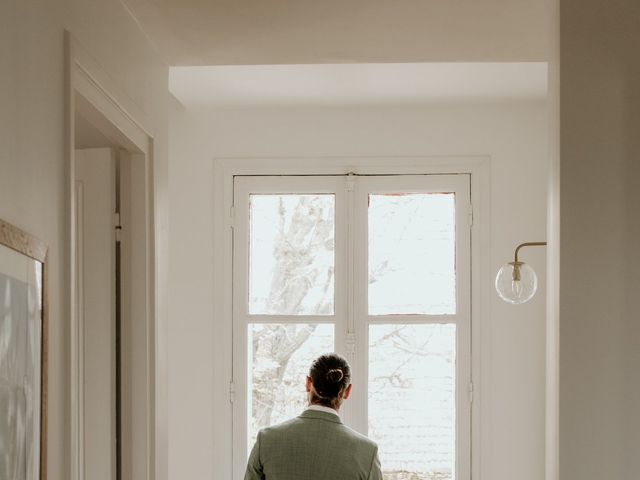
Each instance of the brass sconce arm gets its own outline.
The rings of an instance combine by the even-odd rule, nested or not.
[[[518,257],[520,249],[525,248],[523,247],[538,246],[546,246],[548,242],[527,242],[519,245],[517,247],[515,251],[514,259],[516,263],[519,263]]]

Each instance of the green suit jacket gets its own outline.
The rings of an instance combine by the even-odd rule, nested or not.
[[[377,444],[344,425],[337,415],[319,411],[307,410],[298,417],[278,425],[261,430],[249,458],[244,480],[382,480]]]

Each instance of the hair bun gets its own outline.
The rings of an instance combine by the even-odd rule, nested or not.
[[[340,369],[332,369],[327,372],[327,379],[334,383],[336,383],[340,382],[344,378],[344,374],[342,370]]]

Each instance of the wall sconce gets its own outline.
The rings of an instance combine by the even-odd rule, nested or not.
[[[537,246],[546,246],[548,242],[528,242],[518,245],[515,251],[514,260],[505,265],[498,271],[495,282],[495,287],[498,294],[504,301],[513,304],[521,304],[527,302],[535,295],[537,288],[537,277],[535,271],[526,263],[519,261],[519,250],[524,247]]]

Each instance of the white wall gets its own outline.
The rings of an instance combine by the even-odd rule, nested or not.
[[[640,288],[640,140],[640,55],[639,4],[634,0],[561,0],[561,163],[560,367],[560,478],[564,480],[627,479],[638,478],[640,467],[640,327],[638,304]]]
[[[228,390],[230,353],[227,339],[219,334],[226,319],[213,317],[213,208],[213,158],[218,157],[251,157],[487,155],[491,155],[491,250],[482,254],[490,255],[492,270],[483,280],[492,284],[496,269],[511,258],[517,242],[545,239],[548,176],[547,111],[544,102],[409,107],[297,108],[251,108],[210,111],[186,111],[176,104],[170,115],[170,288],[169,361],[170,448],[169,465],[171,478],[230,478],[230,412]],[[489,480],[538,480],[544,476],[545,327],[545,253],[543,249],[524,252],[525,259],[535,266],[541,280],[540,293],[526,306],[512,307],[491,294],[491,314],[482,320],[481,409],[482,439],[475,447],[481,455],[482,478]]]
[[[97,61],[119,87],[151,121],[155,140],[156,213],[158,238],[157,249],[157,264],[159,299],[166,299],[167,218],[163,213],[166,208],[167,162],[166,147],[167,115],[166,110],[167,68],[158,58],[145,36],[120,2],[115,0],[3,0],[0,15],[0,217],[49,243],[50,274],[49,397],[49,423],[48,444],[49,478],[53,480],[68,480],[68,401],[68,327],[65,302],[68,294],[65,282],[66,226],[64,136],[64,61],[63,48],[64,28],[69,29],[79,42]],[[166,320],[166,308],[161,301],[157,307],[161,323]],[[166,450],[160,445],[160,458],[166,458]],[[162,407],[159,414],[167,414]]]

